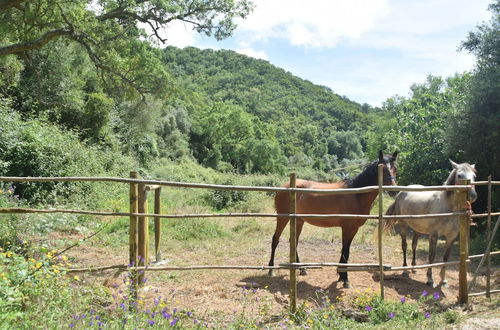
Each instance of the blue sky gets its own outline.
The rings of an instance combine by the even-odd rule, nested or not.
[[[490,14],[487,10],[490,0],[276,0],[252,0],[256,6],[252,14],[245,20],[237,21],[238,27],[232,38],[220,41],[198,35],[181,23],[171,26],[167,32],[170,44],[180,47],[193,46],[201,48],[230,49],[246,55],[266,60],[275,65],[313,83],[328,86],[337,94],[344,95],[357,102],[380,106],[388,98],[396,94],[406,96],[412,84],[424,82],[428,73],[445,77],[474,68],[474,58],[465,52],[456,50],[460,44],[477,25],[489,19]]]

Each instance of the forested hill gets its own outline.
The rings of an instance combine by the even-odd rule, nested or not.
[[[206,49],[202,50],[192,47],[181,49],[168,46],[165,50],[165,59],[167,66],[174,74],[192,83],[187,87],[207,95],[214,101],[230,101],[242,106],[249,112],[257,116],[263,121],[278,122],[283,120],[283,116],[296,117],[307,122],[306,116],[324,127],[346,130],[355,128],[354,122],[362,120],[361,105],[334,93],[327,87],[317,85],[297,77],[286,71],[273,65],[266,61],[252,58],[229,50],[216,50]]]
[[[201,122],[209,117],[220,122],[196,128],[198,122],[192,122],[195,126],[191,136],[191,144],[196,158],[207,165],[213,166],[219,159],[245,171],[270,171],[269,166],[312,166],[318,169],[327,170],[337,165],[341,161],[362,157],[363,132],[367,129],[367,112],[371,109],[368,105],[363,106],[344,97],[339,96],[327,87],[315,85],[267,62],[226,50],[199,49],[191,47],[181,49],[168,46],[164,51],[164,60],[167,68],[178,80],[182,90],[191,92],[201,97],[207,104],[217,104],[218,117],[209,109],[199,109],[196,116]],[[228,124],[238,125],[237,113],[244,113],[242,120],[252,121],[256,136],[247,136],[246,144],[256,137],[256,144],[263,141],[267,143],[268,149],[263,145],[258,148],[262,153],[254,159],[244,159],[252,153],[250,145],[241,154],[220,146],[221,155],[215,154],[219,148],[218,141],[207,141],[207,127],[221,125],[220,129],[229,129],[221,122],[224,110],[220,108],[230,107]],[[268,164],[254,164],[258,160],[263,162],[270,152],[275,154]],[[228,138],[227,143],[246,143]],[[241,131],[240,137],[245,137],[245,132]],[[226,134],[220,130],[217,135]]]

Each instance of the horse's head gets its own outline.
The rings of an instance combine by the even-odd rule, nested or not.
[[[470,165],[469,163],[464,163],[458,164],[451,160],[450,161],[453,169],[449,176],[449,177],[445,184],[454,185],[459,183],[459,180],[470,180],[471,184],[472,184],[472,188],[469,192],[469,201],[474,202],[477,198],[477,194],[475,188],[473,184],[475,180],[476,174],[475,164]]]
[[[382,151],[379,151],[379,157],[378,164],[383,164],[383,185],[396,185],[397,170],[397,166],[396,161],[398,152],[396,151],[391,155],[384,155]]]

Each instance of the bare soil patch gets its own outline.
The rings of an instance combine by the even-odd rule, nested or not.
[[[274,277],[268,277],[267,271],[253,270],[198,270],[196,271],[175,271],[147,272],[147,281],[141,293],[144,299],[152,302],[154,298],[168,298],[172,305],[177,308],[202,313],[219,313],[227,315],[237,315],[243,311],[262,315],[270,313],[279,317],[289,307],[289,271],[279,269]],[[268,265],[272,228],[268,233],[249,242],[231,242],[220,239],[212,245],[201,245],[178,253],[171,253],[164,247],[162,252],[169,265]],[[353,288],[347,289],[343,288],[335,268],[310,269],[308,275],[298,277],[298,303],[307,302],[315,305],[319,292],[324,292],[332,302],[344,295],[358,294],[370,288],[377,292],[380,290],[378,273],[352,272],[348,275]],[[408,278],[403,277],[400,272],[385,273],[385,295],[387,299],[397,300],[404,296],[411,300],[417,300],[425,289],[431,294],[438,291],[445,303],[453,304],[457,301],[458,291],[458,267],[448,267],[447,272],[448,286],[432,288],[426,285],[426,269],[419,270]],[[306,226],[299,242],[299,254],[302,262],[337,262],[340,256],[341,244],[338,234],[334,232],[333,239],[325,239],[324,229]],[[109,265],[128,263],[128,245],[113,249],[87,243],[68,252],[76,267]],[[351,247],[350,263],[377,263],[376,244],[371,235],[373,227],[364,229],[370,234],[358,233]],[[82,274],[81,278],[89,284],[104,285],[115,295],[127,290],[123,280],[126,273],[113,271]],[[396,266],[402,264],[402,254],[399,236],[384,236],[384,263]],[[281,240],[276,258],[276,263],[287,262],[288,244],[285,234]],[[418,252],[418,264],[427,263],[427,240],[421,239]],[[484,291],[484,278],[479,278],[476,291]],[[500,271],[497,267],[492,282],[499,284]],[[433,274],[435,283],[439,283],[439,268],[435,268]],[[451,260],[457,260],[458,247],[455,243]],[[442,241],[435,261],[442,260]]]

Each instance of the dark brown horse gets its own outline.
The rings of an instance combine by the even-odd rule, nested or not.
[[[296,214],[369,214],[373,202],[379,193],[375,192],[355,194],[331,194],[297,193],[296,200]],[[383,185],[396,185],[396,163],[397,151],[392,155],[385,155],[380,151],[378,160],[372,161],[356,178],[333,183],[325,183],[303,180],[297,180],[296,184],[297,188],[326,189],[358,188],[378,185],[378,164],[383,164]],[[325,218],[297,217],[296,223],[297,243],[305,222],[320,227],[342,227],[342,251],[340,263],[347,263],[349,258],[349,251],[351,243],[360,226],[365,223],[367,219],[350,219],[338,217]],[[275,253],[281,234],[289,221],[289,217],[278,215],[275,233],[272,239],[271,254],[269,266],[273,266]],[[289,213],[289,192],[278,192],[275,197],[275,206],[278,214],[284,214]],[[347,272],[339,272],[344,287],[348,289],[349,285]],[[305,270],[301,269],[301,275],[305,275]],[[268,275],[273,276],[272,268]],[[289,182],[282,186],[289,187]],[[298,252],[296,261],[299,262]]]

